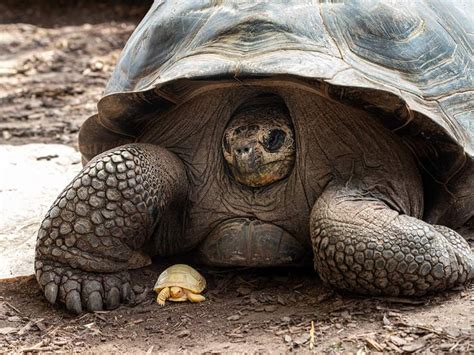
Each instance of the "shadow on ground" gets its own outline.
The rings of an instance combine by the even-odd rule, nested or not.
[[[78,316],[68,315],[61,306],[51,306],[45,301],[33,277],[0,283],[0,348],[9,351],[85,351],[110,352],[114,351],[138,353],[187,351],[210,352],[234,351],[243,352],[270,351],[314,351],[318,353],[383,351],[388,352],[452,352],[469,353],[474,350],[472,339],[472,320],[474,293],[472,288],[416,299],[391,298],[381,299],[376,298],[366,299],[340,294],[324,287],[310,269],[245,270],[199,269],[208,280],[207,301],[198,304],[184,303],[167,303],[164,308],[157,305],[152,288],[159,274],[170,262],[163,263],[133,272],[132,278],[137,296],[135,304],[122,306],[115,310],[83,314]],[[312,322],[314,326],[314,337],[311,331]]]

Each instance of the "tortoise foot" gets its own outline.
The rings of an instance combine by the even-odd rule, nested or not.
[[[216,266],[234,266],[257,267],[284,266],[294,266],[301,265],[310,260],[310,256],[308,252],[309,248],[305,248],[302,244],[286,231],[275,225],[254,219],[244,218],[240,218],[227,221],[215,228],[200,247],[199,250],[200,257],[206,264]]]
[[[474,257],[467,242],[456,232],[444,226],[432,225],[413,217],[402,214],[392,209],[383,202],[358,191],[345,188],[328,188],[313,207],[311,223],[311,232],[315,255],[315,266],[323,281],[337,288],[362,294],[397,296],[421,296],[430,292],[441,291],[468,282],[474,278]]]
[[[38,233],[35,261],[37,279],[50,302],[55,304],[57,297],[72,312],[78,313],[86,309],[90,311],[106,308],[113,308],[128,298],[128,275],[122,271],[133,268],[139,268],[151,263],[146,245],[154,236],[153,231],[163,215],[169,212],[168,207],[180,197],[185,195],[186,188],[185,173],[176,157],[162,148],[141,144],[123,146],[101,154],[88,163],[57,199],[47,214]]]
[[[122,303],[130,303],[135,297],[130,285],[130,280],[128,272],[111,273],[103,274],[86,272],[72,268],[60,263],[47,261],[49,262],[36,262],[36,276],[47,300],[52,304],[59,302],[64,304],[69,311],[78,314],[82,313],[83,310],[94,311],[117,308]]]

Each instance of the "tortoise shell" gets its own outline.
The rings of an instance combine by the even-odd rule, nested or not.
[[[194,293],[201,293],[205,289],[206,285],[206,281],[202,275],[196,270],[189,265],[181,264],[177,264],[169,267],[161,273],[154,287],[154,289],[157,293],[166,287],[180,287],[189,290]]]
[[[152,114],[153,119],[213,88],[255,84],[265,82],[269,85],[292,85],[327,98],[374,112],[384,126],[395,132],[412,151],[419,162],[425,184],[435,193],[427,197],[426,206],[442,206],[427,209],[425,219],[439,222],[439,215],[457,216],[457,211],[449,211],[449,198],[461,198],[474,188],[474,138],[473,15],[469,2],[453,0],[424,0],[409,2],[371,1],[323,1],[319,2],[294,0],[287,2],[262,2],[248,1],[230,2],[200,1],[170,2],[156,1],[130,38],[123,51],[102,98],[98,104],[98,114],[91,117],[82,126],[79,136],[79,146],[85,162],[101,152],[123,144],[139,141]],[[450,191],[449,182],[457,179],[468,180],[461,191]],[[459,225],[471,217],[462,216]]]

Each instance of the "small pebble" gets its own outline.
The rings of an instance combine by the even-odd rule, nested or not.
[[[177,333],[177,336],[181,338],[189,336],[191,334],[189,330],[185,329],[186,330],[183,330]]]
[[[242,296],[244,296],[250,294],[252,290],[251,289],[247,287],[242,286],[237,289],[237,293]]]
[[[401,348],[404,352],[408,352],[409,353],[417,351],[422,349],[427,344],[423,341],[417,341],[406,345]]]
[[[267,305],[269,306],[265,306],[264,309],[267,312],[272,312],[276,311],[277,307],[278,306],[272,305]]]
[[[294,341],[297,345],[302,345],[307,342],[310,338],[310,337],[309,333],[303,333],[295,338]]]

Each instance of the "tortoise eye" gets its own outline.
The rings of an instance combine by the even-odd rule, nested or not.
[[[271,152],[274,152],[281,148],[284,142],[286,137],[286,133],[283,131],[279,129],[273,129],[275,130],[271,130],[269,134],[265,138],[263,143],[267,150]]]
[[[228,137],[226,134],[223,139],[223,145],[226,152],[230,154],[230,144],[228,138]]]

